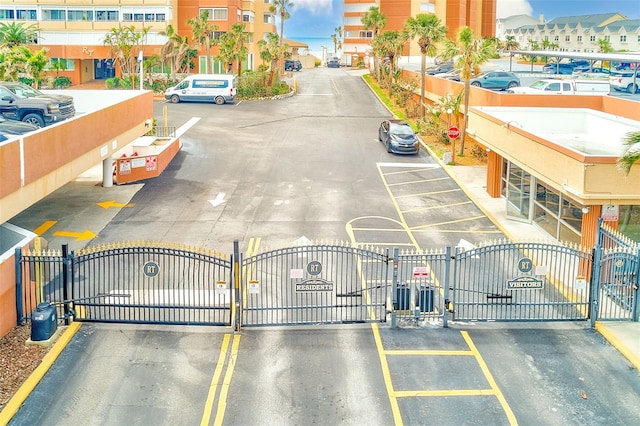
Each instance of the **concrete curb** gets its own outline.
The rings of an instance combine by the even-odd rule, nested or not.
[[[42,361],[8,402],[0,413],[0,424],[7,424],[16,413],[27,398],[48,371],[64,349],[75,335],[83,324],[79,322],[75,322],[66,328],[60,337],[53,346],[51,350],[46,354]]]
[[[637,371],[640,371],[640,355],[636,354],[628,347],[622,342],[623,341],[603,323],[596,320],[595,329],[617,350],[634,366]]]

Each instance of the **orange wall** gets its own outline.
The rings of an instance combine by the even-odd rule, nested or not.
[[[6,261],[0,263],[0,336],[5,335],[17,322],[15,287],[15,258],[12,254]]]
[[[120,184],[134,182],[157,177],[167,168],[169,164],[179,151],[181,147],[181,141],[177,139],[160,151],[147,155],[143,152],[139,155],[120,158],[115,161],[115,183]],[[127,162],[131,165],[133,159],[145,160],[145,164],[153,164],[153,167],[132,167],[128,168],[129,172],[125,174],[121,173],[122,168],[121,163]],[[141,147],[140,151],[144,151]]]
[[[520,95],[497,92],[471,86],[470,99],[470,106],[503,106],[526,107],[550,107],[573,108],[589,108],[633,120],[640,121],[640,111],[635,102],[620,97],[593,95],[595,96],[570,96],[536,95],[524,94]],[[427,75],[425,79],[425,88],[427,100],[433,102],[449,93],[456,94],[463,90],[463,83],[434,77]],[[415,79],[419,86],[420,77],[419,72],[402,70],[402,78],[409,79]]]
[[[139,125],[153,116],[153,92],[145,93],[97,112],[89,113],[41,130],[23,138],[23,147],[25,161],[24,170],[24,186],[28,185],[90,151],[98,149],[120,135]],[[2,179],[0,179],[0,199],[20,189],[20,158],[19,141],[0,145],[0,166],[2,166]]]

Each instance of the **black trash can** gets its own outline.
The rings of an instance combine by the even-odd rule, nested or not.
[[[49,303],[39,303],[31,315],[31,341],[42,341],[47,340],[53,336],[57,329],[57,315],[55,306]]]
[[[421,312],[432,312],[434,309],[434,290],[429,287],[430,286],[422,285],[417,288],[417,303]]]
[[[396,289],[396,310],[410,310],[410,302],[411,298],[410,293],[410,287],[405,284],[399,284]]]

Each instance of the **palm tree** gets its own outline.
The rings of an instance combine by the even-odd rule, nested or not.
[[[181,70],[184,59],[188,56],[189,46],[188,41],[186,36],[180,36],[171,24],[168,24],[166,32],[164,31],[160,32],[160,35],[166,36],[167,40],[160,50],[160,57],[163,62],[170,61],[170,73],[171,79],[175,79],[175,74]]]
[[[337,54],[338,45],[338,41],[337,36],[336,34],[332,34],[331,36],[333,44],[334,44],[334,54]]]
[[[463,98],[464,91],[462,89],[458,94],[454,96],[453,94],[449,93],[439,99],[438,103],[442,109],[443,112],[447,114],[447,123],[449,129],[453,123],[456,127],[460,128],[459,117],[460,119],[460,108]],[[452,163],[455,163],[455,139],[451,139],[451,159]],[[454,123],[451,122],[451,117],[454,116]]]
[[[386,31],[374,40],[375,49],[383,55],[389,58],[389,76],[388,95],[391,99],[392,94],[393,82],[395,71],[395,65],[397,58],[402,52],[407,39],[406,33],[397,31]]]
[[[470,90],[470,80],[475,74],[479,74],[481,65],[495,55],[495,47],[493,43],[482,38],[475,38],[473,32],[469,27],[465,26],[458,31],[456,42],[449,40],[445,40],[444,51],[443,56],[448,59],[456,58],[454,62],[454,68],[457,70],[464,82],[464,110],[463,123],[461,131],[460,155],[464,155],[464,150],[468,117]]]
[[[284,21],[290,18],[289,8],[290,9],[295,5],[289,0],[273,0],[273,2],[269,8],[270,13],[280,14],[280,42],[282,45],[284,38]]]
[[[434,14],[419,14],[414,17],[409,17],[405,23],[405,30],[411,39],[418,37],[418,44],[420,48],[421,56],[421,118],[424,119],[425,115],[425,103],[424,105],[425,90],[426,56],[435,56],[436,52],[436,43],[440,42],[445,36],[447,31],[447,27],[442,25],[440,20]]]
[[[365,30],[371,30],[373,34],[371,42],[373,47],[373,45],[379,33],[386,25],[386,17],[380,11],[379,7],[373,6],[362,16],[361,21]],[[375,48],[373,53],[374,69],[374,73],[379,81],[380,79],[379,57],[375,53]]]
[[[517,42],[515,36],[506,36],[506,39],[503,46],[505,51],[509,51],[518,50],[520,49],[520,47],[518,40]]]
[[[270,63],[269,74],[267,84],[271,85],[273,82],[274,73],[277,68],[277,63],[279,59],[283,57],[285,53],[289,48],[288,44],[281,44],[279,36],[274,33],[266,33],[266,40],[261,40],[257,42],[261,59]]]
[[[193,39],[199,46],[203,46],[206,51],[206,61],[207,73],[210,73],[213,68],[211,61],[211,47],[217,45],[217,40],[211,34],[219,29],[218,26],[208,23],[209,11],[204,9],[198,17],[191,18],[186,23],[191,26],[193,33]]]
[[[237,63],[238,76],[241,75],[242,69],[242,62],[249,52],[246,44],[251,33],[244,33],[245,25],[243,24],[233,24],[230,31],[226,32],[221,36],[219,46],[219,57],[223,62],[231,64],[236,61]]]
[[[619,169],[623,171],[627,176],[630,172],[631,168],[634,164],[640,160],[640,132],[636,131],[637,132],[630,132],[626,134],[623,143],[627,147],[625,152],[621,158],[619,158],[617,164]]]
[[[26,26],[20,23],[12,22],[8,24],[0,23],[0,46],[5,46],[11,48],[20,45],[33,43],[38,38],[38,29],[32,25]]]
[[[614,51],[609,40],[602,38],[597,40],[597,43],[599,47],[599,52],[602,53],[609,53]]]
[[[132,89],[134,88],[135,68],[138,52],[143,50],[146,43],[146,37],[149,31],[148,26],[140,30],[136,30],[136,26],[132,25],[118,28],[112,28],[105,36],[103,43],[110,48],[110,54],[115,63],[119,65],[122,76],[127,75],[131,76]]]
[[[47,56],[48,49],[44,48],[37,51],[33,52],[25,47],[25,52],[27,61],[26,64],[26,71],[34,80],[34,88],[39,89],[41,83],[45,76],[45,69],[50,59]]]

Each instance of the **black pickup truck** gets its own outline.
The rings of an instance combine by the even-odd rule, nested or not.
[[[75,116],[75,108],[73,98],[70,96],[44,93],[20,82],[8,82],[0,81],[0,115],[7,119],[16,120],[30,123],[38,127],[43,127],[69,118]]]

